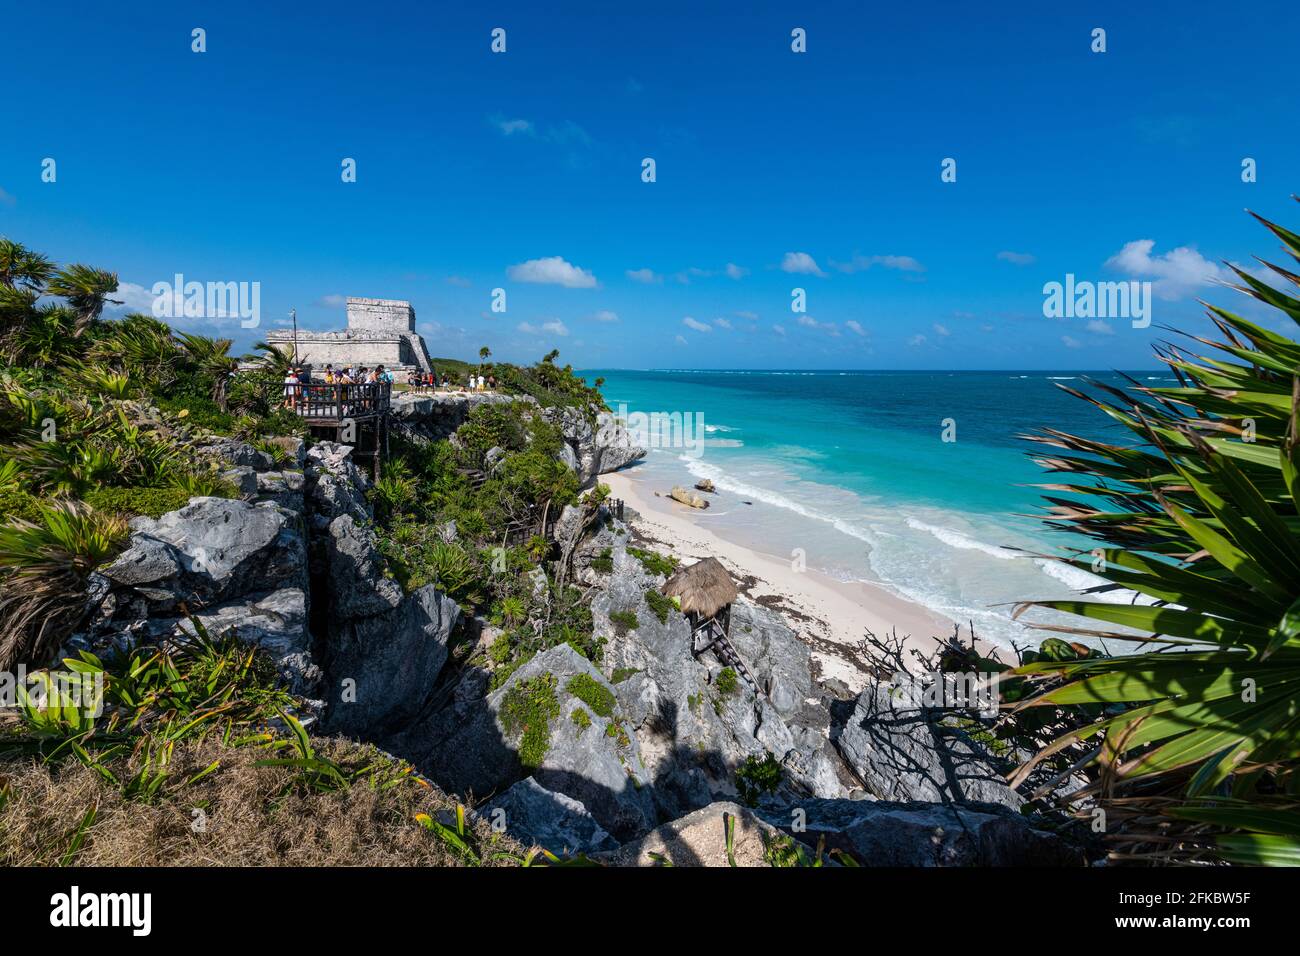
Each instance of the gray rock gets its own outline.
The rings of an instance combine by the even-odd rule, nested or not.
[[[341,514],[330,523],[327,536],[322,541],[329,585],[328,599],[332,618],[347,621],[368,616],[385,614],[398,606],[403,600],[402,587],[394,580],[384,576],[384,560],[376,549],[374,531],[358,524],[350,514]]]
[[[542,787],[534,778],[530,777],[517,783],[478,811],[493,820],[499,810],[504,816],[504,824],[510,835],[526,845],[540,846],[560,856],[614,850],[619,845],[596,821],[581,802]]]
[[[247,443],[234,438],[217,437],[210,440],[195,451],[199,456],[236,466],[247,466],[259,471],[270,470],[275,464],[270,456]]]
[[[258,490],[258,474],[252,466],[236,466],[221,472],[220,477],[235,487],[241,497],[249,498],[256,497]]]
[[[457,702],[393,739],[392,749],[406,756],[444,788],[464,794],[485,795],[502,790],[531,774],[543,788],[574,798],[584,804],[597,822],[617,839],[624,840],[648,831],[657,820],[636,736],[609,729],[612,722],[627,720],[617,710],[609,719],[596,714],[569,691],[567,684],[574,675],[586,674],[608,689],[608,681],[586,660],[566,644],[536,655],[486,698]],[[508,734],[499,717],[504,699],[519,683],[549,674],[553,675],[560,714],[549,722],[549,744],[539,766],[525,767],[518,756],[519,739]],[[574,710],[580,707],[588,713],[590,724],[583,728],[570,718]]]
[[[782,836],[779,830],[750,810],[731,802],[716,802],[660,826],[642,838],[626,843],[616,851],[599,854],[594,859],[615,866],[674,866],[731,867],[766,867],[765,853],[769,842]],[[727,851],[727,818],[734,820],[731,857]]]
[[[203,610],[194,615],[212,638],[231,634],[246,643],[261,648],[275,661],[280,672],[288,680],[292,693],[314,697],[322,674],[311,657],[311,636],[308,629],[307,596],[300,588],[285,588],[262,595],[253,595]],[[188,634],[194,634],[194,627],[187,618],[176,621],[176,628]]]
[[[184,600],[199,606],[217,604],[246,594],[290,587],[306,588],[306,544],[295,515],[272,503],[255,504],[229,499],[198,497],[181,509],[156,519],[138,518],[133,521],[130,547],[100,572],[113,583],[167,595],[156,602],[164,611]]]
[[[1006,785],[999,763],[953,729],[944,727],[923,710],[896,708],[885,685],[872,683],[863,690],[844,726],[832,732],[832,740],[844,759],[860,779],[868,793],[882,800],[940,802],[980,802],[1000,804],[1016,810],[1025,800]]]
[[[826,848],[846,851],[861,865],[895,867],[1006,866],[1083,866],[1083,852],[1054,834],[1034,829],[1019,814],[998,805],[944,806],[931,803],[908,803],[841,800],[806,800],[796,807],[777,811],[761,808],[756,812],[767,821],[813,847],[824,837]],[[798,832],[793,827],[797,808],[803,824]]]
[[[421,715],[427,707],[436,680],[447,659],[449,638],[459,620],[460,610],[456,603],[429,584],[413,592],[385,613],[350,619],[331,628],[325,660],[330,708],[324,723],[331,732],[375,740],[402,729]]]
[[[647,450],[634,444],[631,436],[620,419],[608,412],[599,412],[591,420],[585,410],[567,405],[543,409],[543,416],[558,427],[568,447],[567,452],[561,452],[561,460],[574,469],[578,476],[582,487],[591,487],[599,474],[616,470],[645,457]]]

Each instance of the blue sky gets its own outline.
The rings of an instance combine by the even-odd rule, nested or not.
[[[188,280],[260,282],[262,327],[277,327],[293,306],[305,328],[341,327],[345,294],[411,299],[433,355],[469,356],[486,343],[501,359],[532,360],[553,347],[577,367],[1022,368],[1147,367],[1153,333],[1121,320],[1044,319],[1043,283],[1065,279],[1154,281],[1154,323],[1199,328],[1197,295],[1234,305],[1244,297],[1206,285],[1222,259],[1246,263],[1277,248],[1244,207],[1295,226],[1300,219],[1300,137],[1294,119],[1295,4],[1145,3],[714,4],[653,2],[616,12],[606,3],[476,5],[316,3],[308,15],[271,10],[267,3],[12,5],[0,43],[13,113],[0,143],[0,232],[65,261],[83,261],[118,271],[128,301],[147,306],[151,285],[181,272]],[[258,335],[231,322],[197,320],[186,327],[232,335],[246,349]],[[807,313],[790,311],[792,288],[807,290]],[[207,30],[207,53],[191,52],[192,28]],[[507,312],[491,313],[491,289],[506,289]],[[489,51],[493,27],[506,29],[506,53]],[[1257,160],[1258,182],[1242,183],[1242,158]],[[807,30],[807,53],[791,52],[793,28]],[[957,182],[941,182],[941,160],[957,160]],[[641,182],[642,158],[655,158],[657,182]],[[1090,52],[1094,27],[1106,29],[1106,53]],[[57,182],[41,182],[43,158],[57,160]],[[357,160],[357,182],[341,182],[343,158]]]

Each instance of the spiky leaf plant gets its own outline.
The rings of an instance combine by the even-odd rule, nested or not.
[[[1145,604],[1079,600],[1025,602],[1016,613],[1043,607],[1087,618],[1087,624],[1037,626],[1095,638],[1130,640],[1136,630],[1152,651],[1065,661],[1041,660],[1017,671],[1047,687],[1020,707],[1101,705],[1100,717],[1062,735],[1020,769],[1022,780],[1040,760],[1073,746],[1096,775],[1086,792],[1112,801],[1118,818],[1132,823],[1129,848],[1144,856],[1216,855],[1244,862],[1300,862],[1300,819],[1295,812],[1300,789],[1300,518],[1296,503],[1300,484],[1300,344],[1222,308],[1205,304],[1218,334],[1156,349],[1179,381],[1176,387],[1149,387],[1132,380],[1125,390],[1094,382],[1095,393],[1066,390],[1091,403],[1131,433],[1130,442],[1096,441],[1050,429],[1028,438],[1058,450],[1038,462],[1071,480],[1044,486],[1072,497],[1049,496],[1049,524],[1096,540],[1097,550],[1067,560],[1152,600]],[[1242,283],[1234,288],[1300,322],[1300,300],[1231,265]],[[1260,218],[1298,262],[1300,236]],[[1278,279],[1300,287],[1300,275],[1260,259]]]

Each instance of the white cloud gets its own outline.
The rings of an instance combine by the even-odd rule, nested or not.
[[[869,257],[855,253],[848,263],[830,263],[838,270],[845,273],[852,273],[868,270],[874,266],[879,265],[889,269],[907,272],[924,272],[925,268],[919,261],[910,256],[888,255],[874,255]]]
[[[771,327],[774,333],[779,336],[785,336],[786,332],[785,328],[781,325],[775,324]]]
[[[663,278],[648,268],[634,270],[626,270],[625,275],[631,280],[645,284],[661,283]]]
[[[472,281],[468,278],[457,275],[452,275],[447,277],[446,282],[450,285],[461,288],[467,288],[472,285]]]
[[[809,328],[818,328],[819,324],[813,317],[806,315],[800,315],[796,320],[799,325]]]
[[[918,333],[918,334],[912,336],[908,341],[908,345],[912,347],[918,347],[927,341],[926,336]]]
[[[1155,240],[1144,239],[1127,242],[1119,252],[1106,261],[1105,265],[1137,278],[1153,280],[1152,291],[1162,299],[1173,300],[1198,292],[1206,285],[1217,279],[1230,280],[1234,276],[1228,270],[1208,260],[1193,248],[1185,246],[1176,248],[1162,255],[1151,256]]]
[[[756,313],[749,311],[741,310],[734,313],[736,317],[750,321],[755,321],[759,318]]]
[[[788,273],[809,274],[820,276],[826,276],[811,255],[803,252],[787,252],[779,268]]]
[[[1113,326],[1101,319],[1093,319],[1087,323],[1086,327],[1087,331],[1097,334],[1108,335],[1114,334]]]
[[[571,288],[593,288],[598,284],[592,273],[575,266],[558,256],[528,260],[527,262],[510,266],[507,270],[507,275],[511,280],[526,283],[553,284]]]
[[[128,313],[135,313],[152,314],[153,304],[156,298],[151,291],[135,283],[119,282],[117,289],[108,298],[119,300],[121,304],[107,304],[106,309]]]
[[[733,263],[726,263],[725,272],[730,279],[738,280],[749,274],[750,270]]]
[[[683,325],[698,332],[712,332],[712,327],[689,316],[682,319]]]
[[[519,133],[531,134],[533,131],[533,125],[530,121],[523,119],[506,119],[498,117],[492,120],[494,126],[505,135],[508,136]]]
[[[684,346],[688,344],[686,339],[681,335],[679,334],[675,336],[675,344],[680,346]]]
[[[1081,347],[1081,343],[1076,339],[1068,335],[1063,335],[1061,341],[1065,346],[1072,349],[1076,349]]]
[[[1022,266],[1030,265],[1036,261],[1035,256],[1028,253],[1022,253],[1011,251],[1001,251],[997,253],[997,259],[1011,263],[1015,265]]]
[[[610,310],[601,310],[591,317],[596,321],[610,323],[619,321],[619,316],[614,312]]]
[[[943,337],[948,337],[951,333],[949,329],[944,325],[940,323],[933,323],[932,328],[936,335]]]
[[[542,324],[540,328],[527,322],[521,322],[516,326],[517,330],[529,335],[540,336],[546,333],[557,336],[567,336],[570,332],[560,320],[552,320]]]
[[[866,332],[862,325],[855,320],[847,320],[844,325],[851,331],[860,336],[865,336]]]
[[[346,307],[346,297],[340,294],[329,294],[321,297],[316,301],[315,305],[319,307],[333,309],[341,309]]]
[[[732,329],[732,325],[730,321],[725,318],[720,317],[714,319],[714,325],[720,328],[729,330]]]

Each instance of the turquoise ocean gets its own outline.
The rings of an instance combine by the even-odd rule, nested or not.
[[[1068,597],[1102,581],[1089,573],[1037,556],[1088,546],[1085,539],[1048,528],[1039,518],[1042,491],[1029,485],[1056,480],[1029,458],[1035,446],[1016,437],[1044,426],[1102,439],[1129,443],[1130,435],[1093,407],[1055,386],[1083,386],[1085,377],[1122,387],[1127,383],[1114,372],[963,372],[582,370],[589,382],[603,376],[606,401],[614,411],[679,414],[692,423],[703,422],[703,447],[655,447],[631,472],[648,492],[709,477],[721,493],[697,520],[723,537],[767,554],[788,558],[802,548],[808,565],[842,580],[872,580],[963,625],[972,622],[978,635],[1003,646],[1034,643],[1045,635],[1010,619],[1012,601]],[[1144,384],[1167,384],[1168,372],[1152,370],[1127,373]],[[1114,591],[1101,599],[1126,602],[1133,595]]]

